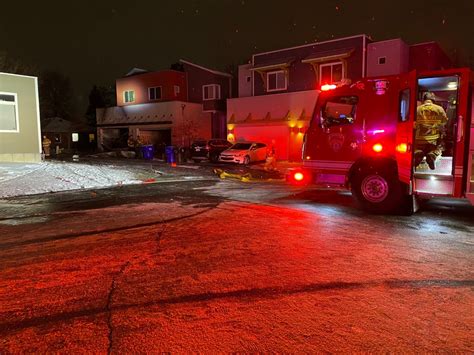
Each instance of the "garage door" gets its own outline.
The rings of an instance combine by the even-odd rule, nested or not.
[[[237,141],[258,141],[270,145],[272,144],[272,140],[274,140],[276,149],[277,159],[282,160],[289,160],[289,137],[290,131],[287,125],[281,126],[255,126],[235,127],[234,134]]]

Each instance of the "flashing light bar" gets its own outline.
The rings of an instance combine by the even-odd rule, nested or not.
[[[321,86],[321,91],[327,91],[336,89],[337,86],[334,84],[325,84]]]

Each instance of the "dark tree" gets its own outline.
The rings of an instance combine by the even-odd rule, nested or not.
[[[38,76],[38,70],[35,66],[26,64],[18,59],[8,56],[6,52],[0,52],[0,72],[25,75]]]
[[[89,102],[88,107],[86,113],[87,122],[90,127],[95,127],[97,123],[96,116],[96,109],[99,108],[111,107],[116,105],[116,101],[115,86],[100,86],[94,85],[89,94]]]
[[[46,71],[40,75],[39,85],[40,87],[40,98],[41,118],[59,117],[66,119],[70,119],[74,116],[75,110],[73,102],[73,91],[70,79],[62,74],[54,71]]]

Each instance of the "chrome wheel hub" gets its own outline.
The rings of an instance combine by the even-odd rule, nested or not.
[[[377,203],[382,202],[388,196],[389,190],[388,184],[386,180],[382,177],[378,175],[370,175],[365,177],[361,185],[361,191],[365,199],[370,202]]]

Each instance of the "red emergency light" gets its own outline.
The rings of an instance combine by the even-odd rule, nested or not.
[[[290,171],[287,176],[287,181],[292,184],[295,185],[304,185],[308,184],[311,180],[311,175],[309,171],[302,169],[297,169]]]
[[[396,148],[395,148],[397,152],[402,153],[406,153],[408,150],[408,145],[405,143],[401,143],[397,145]]]
[[[321,86],[321,91],[327,91],[336,89],[337,86],[334,84],[325,84]]]
[[[372,146],[372,150],[377,153],[379,153],[383,151],[383,145],[379,143],[377,143]]]

